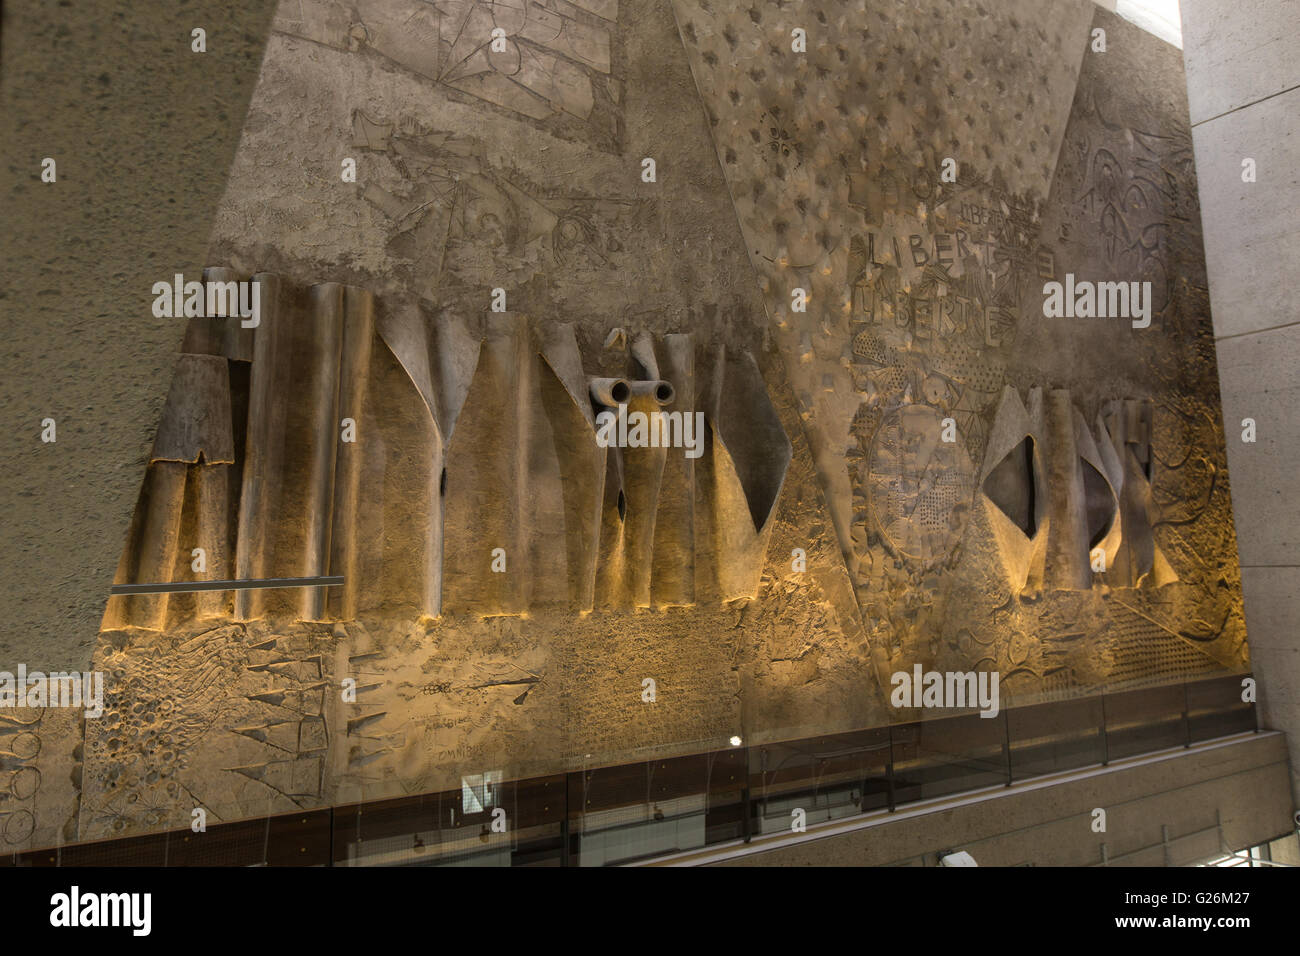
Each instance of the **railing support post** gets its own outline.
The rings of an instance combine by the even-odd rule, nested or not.
[[[1106,695],[1104,689],[1100,697],[1102,714],[1100,730],[1101,734],[1103,749],[1103,758],[1102,765],[1107,767],[1109,762],[1108,729],[1106,711]]]
[[[888,809],[890,813],[894,813],[896,808],[893,743],[892,724],[888,726],[889,747],[887,763],[887,789]]]
[[[751,842],[752,830],[751,818],[750,787],[750,749],[747,744],[744,750],[744,786],[742,792],[743,831],[743,842],[747,844]]]
[[[1003,748],[1006,765],[1006,771],[1007,777],[1006,786],[1009,787],[1013,784],[1013,773],[1011,755],[1009,724],[1009,708],[1003,708],[1004,724],[1004,735]]]

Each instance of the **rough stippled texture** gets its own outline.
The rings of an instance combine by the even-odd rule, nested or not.
[[[222,820],[455,787],[465,773],[540,774],[725,748],[733,733],[751,745],[928,717],[890,704],[891,674],[913,669],[998,672],[1005,706],[1239,670],[1247,666],[1184,93],[1177,52],[1084,1],[724,4],[711,0],[583,0],[551,6],[405,0],[285,0],[277,13],[204,265],[260,275],[296,303],[255,333],[253,351],[220,355],[188,337],[164,420],[169,452],[152,454],[119,573],[160,566],[186,576],[190,543],[218,525],[240,575],[349,574],[340,602],[290,590],[265,597],[117,601],[104,621],[94,665],[110,676],[104,718],[85,722],[75,834],[84,839],[183,825],[197,806]],[[708,417],[707,453],[688,471],[680,454],[595,453],[589,413],[615,377],[634,383],[633,408],[680,401]],[[1045,318],[1044,282],[1150,281],[1153,320]],[[198,461],[193,442],[228,408],[232,454]],[[1088,49],[1094,27],[1108,32],[1107,53]],[[359,438],[335,438],[347,415]]]
[[[8,330],[0,364],[0,403],[4,433],[0,494],[7,525],[0,541],[0,666],[83,668],[88,663],[184,329],[183,322],[153,317],[151,286],[180,272],[196,278],[252,92],[274,2],[157,4],[5,3],[2,74],[0,84],[0,149],[6,174],[1,242],[5,265],[0,304]],[[207,30],[207,53],[191,52],[191,29]],[[56,160],[56,183],[41,182],[42,159]],[[40,440],[45,417],[57,423],[54,444]]]

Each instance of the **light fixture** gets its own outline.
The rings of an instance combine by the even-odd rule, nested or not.
[[[730,738],[730,744],[734,747],[739,747],[742,743],[742,738],[738,735],[732,735]]]

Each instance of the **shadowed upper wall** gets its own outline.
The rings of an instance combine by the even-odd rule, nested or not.
[[[4,448],[0,473],[0,507],[7,517],[0,553],[4,578],[0,632],[0,663],[31,668],[82,667],[88,662],[184,328],[183,322],[152,317],[150,286],[179,272],[196,274],[258,72],[274,0],[206,0],[180,5],[61,1],[56,3],[6,3],[3,15],[3,62],[0,83],[0,145],[7,174],[0,253],[6,266],[1,296],[7,331],[0,369]],[[56,159],[57,183],[40,181],[44,157]],[[206,29],[206,53],[191,52],[191,30]],[[56,419],[57,442],[41,442],[41,421]]]

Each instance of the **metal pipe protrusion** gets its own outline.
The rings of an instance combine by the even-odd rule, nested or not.
[[[603,378],[589,377],[588,386],[593,402],[611,408],[622,404],[626,404],[632,393],[631,387],[626,380],[619,378]]]
[[[654,380],[650,381],[639,381],[631,383],[631,393],[638,396],[647,395],[652,397],[657,404],[663,406],[671,404],[675,399],[675,390],[670,382],[663,380]]]

